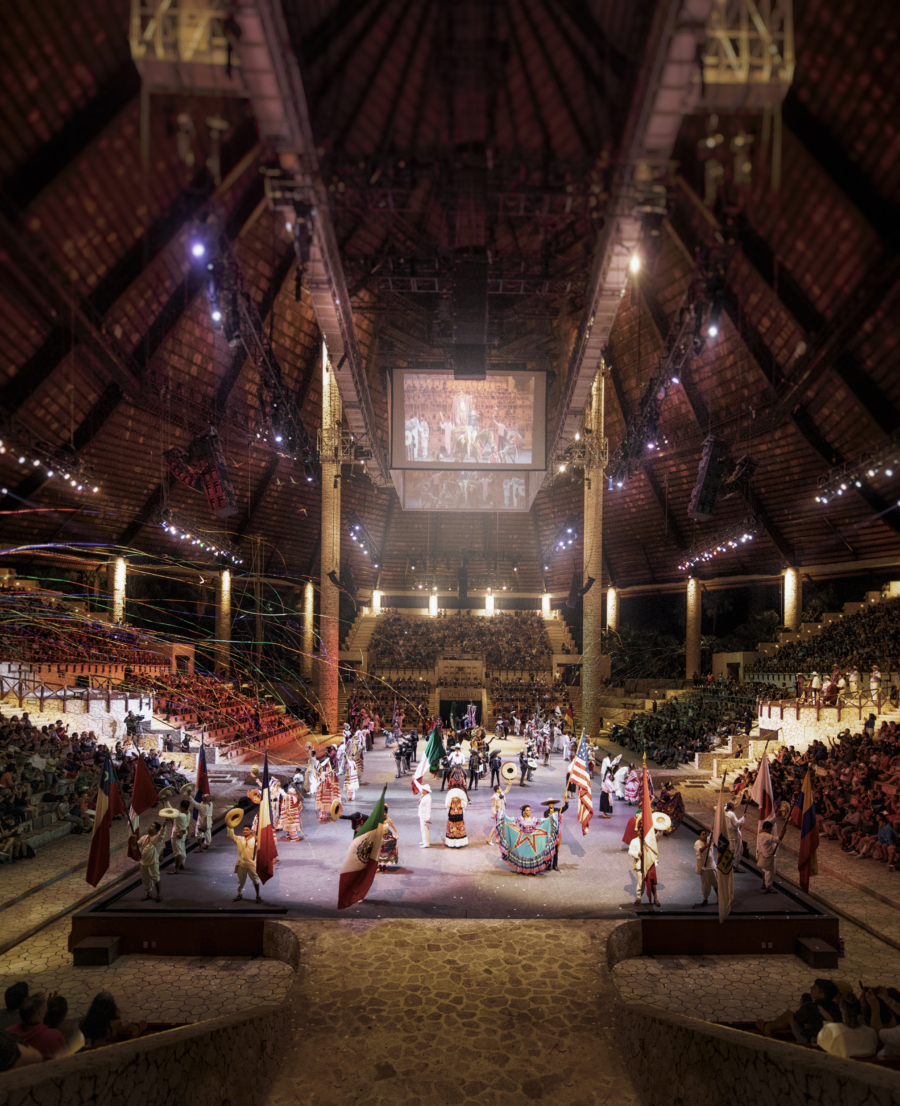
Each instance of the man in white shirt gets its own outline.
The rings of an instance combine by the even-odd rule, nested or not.
[[[764,893],[774,893],[773,882],[775,871],[776,858],[775,856],[779,843],[772,833],[774,826],[773,821],[767,820],[761,825],[756,844],[756,862],[762,873]]]
[[[160,822],[153,822],[147,834],[142,836],[137,842],[140,858],[140,878],[145,890],[144,901],[152,899],[151,891],[155,886],[156,898],[157,903],[161,901],[161,888],[159,862],[164,845],[164,837]]]
[[[821,678],[818,672],[814,671],[812,674],[810,684],[812,700],[813,704],[816,704],[818,699],[819,693],[821,689]]]
[[[733,857],[733,872],[741,873],[740,863],[743,847],[741,828],[745,821],[743,817],[739,818],[735,815],[733,802],[729,801],[725,806],[725,823],[726,835],[731,846]]]
[[[430,845],[430,833],[429,829],[432,804],[432,797],[430,785],[425,784],[422,789],[418,802],[418,816],[420,825],[421,837],[420,848],[428,848]]]
[[[253,884],[256,892],[256,902],[262,902],[260,891],[260,884],[256,867],[256,839],[249,826],[244,826],[240,838],[235,835],[231,827],[226,826],[227,834],[237,847],[237,859],[234,871],[238,878],[238,892],[233,901],[241,901],[243,889],[248,876]]]
[[[698,839],[693,846],[696,858],[696,872],[700,875],[702,902],[693,905],[695,909],[708,905],[710,891],[718,892],[716,862],[708,830],[704,828],[700,832]]]
[[[213,804],[211,795],[205,793],[199,802],[191,797],[190,801],[193,807],[198,811],[197,834],[199,841],[198,847],[200,851],[211,849],[213,816]]]

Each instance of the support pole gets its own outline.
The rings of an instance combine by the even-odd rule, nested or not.
[[[127,565],[124,557],[117,557],[107,564],[107,591],[109,596],[111,621],[116,624],[123,623],[125,615],[125,608],[127,577]]]
[[[689,578],[687,583],[686,630],[686,652],[685,675],[688,680],[696,673],[700,674],[701,664],[701,592],[700,581],[694,578]]]
[[[215,670],[218,675],[226,677],[230,674],[231,648],[231,575],[229,570],[224,569],[219,576],[217,584],[215,638]]]
[[[788,567],[785,571],[783,581],[784,615],[784,624],[788,630],[794,633],[799,632],[801,621],[802,597],[802,584],[798,568]]]
[[[314,584],[310,581],[304,586],[303,593],[302,647],[301,670],[301,675],[306,683],[310,684],[313,678],[314,632]]]
[[[602,566],[603,492],[605,469],[604,427],[605,411],[605,378],[601,369],[596,375],[592,386],[589,422],[584,429],[590,430],[590,451],[585,466],[584,497],[584,584],[590,576],[596,582],[583,597],[582,723],[589,737],[596,737],[599,733],[601,714],[599,700],[605,671],[601,650],[602,609],[603,605]]]
[[[341,474],[340,453],[341,403],[335,374],[329,367],[327,348],[323,340],[322,347],[322,398],[323,402],[321,471],[322,475],[321,508],[320,609],[319,635],[321,644],[318,666],[318,694],[328,733],[336,733],[338,728],[338,704],[339,678],[338,667],[340,590],[329,577],[330,572],[339,578],[340,570],[341,500],[340,478]]]
[[[619,597],[617,589],[613,586],[610,586],[607,591],[607,629],[613,631],[618,629],[619,613]]]

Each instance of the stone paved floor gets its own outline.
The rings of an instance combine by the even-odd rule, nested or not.
[[[12,983],[24,979],[32,990],[59,991],[69,1001],[70,1017],[82,1017],[96,992],[109,989],[115,996],[126,1019],[191,1023],[241,1008],[245,1009],[283,1000],[295,975],[288,965],[261,957],[218,959],[145,956],[124,956],[108,967],[74,968],[66,945],[71,926],[68,917],[53,922],[0,958],[0,994]]]
[[[294,988],[295,1012],[285,1035],[285,1061],[265,1101],[267,1106],[488,1106],[554,1101],[569,1106],[633,1105],[638,1103],[614,1029],[615,990],[605,963],[605,938],[612,923],[597,921],[331,921],[289,922],[301,941],[303,969]]]

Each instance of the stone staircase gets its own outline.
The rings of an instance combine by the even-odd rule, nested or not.
[[[558,619],[550,619],[544,618],[544,626],[551,644],[552,654],[557,655],[562,654],[564,644],[573,656],[581,656],[577,652],[574,641],[565,622]]]
[[[377,615],[369,614],[359,616],[349,631],[344,645],[340,651],[341,658],[358,659],[360,653],[367,651],[377,624]]]

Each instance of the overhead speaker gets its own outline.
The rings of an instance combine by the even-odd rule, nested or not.
[[[718,441],[714,436],[710,435],[704,442],[696,483],[692,492],[687,514],[690,518],[702,521],[707,520],[712,516],[723,480],[723,463]]]

